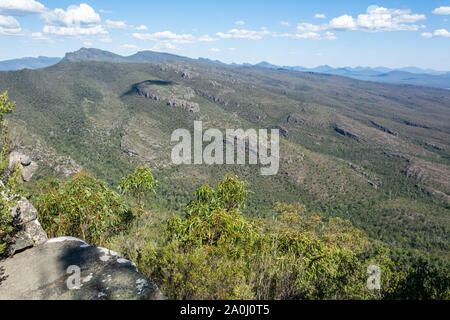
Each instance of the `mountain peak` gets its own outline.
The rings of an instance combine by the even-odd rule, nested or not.
[[[99,49],[91,48],[87,48],[83,47],[76,51],[67,53],[63,59],[63,61],[77,62],[82,61],[100,61],[117,62],[121,62],[125,60],[125,57],[110,52]]]

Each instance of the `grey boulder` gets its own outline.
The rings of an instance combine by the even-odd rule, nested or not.
[[[124,300],[131,299],[135,300],[150,299],[155,300],[166,299],[155,284],[145,278],[131,261],[120,258],[118,254],[107,249],[94,246],[90,246],[80,239],[68,237],[62,237],[49,240],[45,243],[14,255],[0,263],[0,269],[4,273],[0,278],[0,300],[9,299],[56,300]]]

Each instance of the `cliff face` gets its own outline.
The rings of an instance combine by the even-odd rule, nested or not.
[[[64,237],[48,239],[47,235],[37,219],[37,210],[26,198],[22,198],[11,211],[14,229],[11,240],[6,252],[6,259],[0,261],[0,300],[31,299],[44,299],[85,300],[100,299],[104,300],[119,299],[166,299],[156,285],[140,274],[133,262],[123,259],[116,253],[104,248],[89,245],[82,240],[70,237]],[[24,181],[31,179],[36,165],[27,155],[16,152],[10,155],[10,168],[20,167]]]

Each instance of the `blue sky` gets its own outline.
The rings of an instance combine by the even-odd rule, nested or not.
[[[450,70],[450,3],[443,1],[281,1],[212,1],[208,1],[90,0],[79,1],[71,0],[0,0],[0,60],[31,56],[63,56],[66,52],[77,50],[81,47],[94,47],[125,55],[129,55],[142,50],[153,50],[173,53],[195,58],[202,57],[235,63],[267,61],[279,65],[298,65],[310,67],[326,64],[336,67],[347,66],[377,66],[398,67],[413,66],[443,70]]]

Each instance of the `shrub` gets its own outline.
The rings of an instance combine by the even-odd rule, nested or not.
[[[61,182],[57,180],[49,180],[42,184],[42,193],[35,204],[39,214],[39,221],[47,232],[49,236],[71,236],[78,237],[92,244],[97,245],[104,243],[107,238],[112,234],[124,229],[128,224],[131,218],[131,213],[119,194],[109,188],[104,181],[98,180],[86,173],[82,172],[77,174],[66,182]]]
[[[119,188],[122,192],[132,195],[137,201],[137,204],[140,209],[142,209],[142,200],[146,193],[153,191],[157,183],[152,174],[150,168],[144,166],[140,166],[135,169],[135,171],[124,178],[120,181]]]

